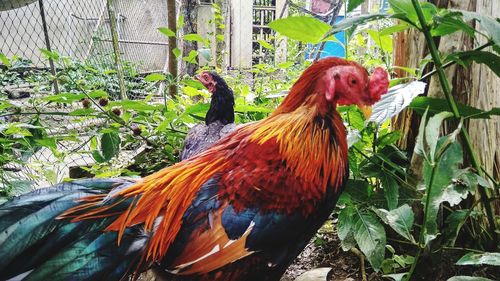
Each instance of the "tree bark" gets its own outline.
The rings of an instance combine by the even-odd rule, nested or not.
[[[457,65],[447,68],[446,73],[453,90],[453,94],[457,102],[467,104],[485,110],[500,106],[500,79],[484,65],[474,64],[467,69]],[[488,173],[493,175],[498,180],[499,176],[500,146],[500,125],[497,117],[487,120],[471,120],[465,124],[471,136],[475,150]],[[415,68],[428,53],[423,36],[418,31],[408,30],[397,35],[395,39],[395,65]],[[413,151],[420,121],[420,117],[406,109],[402,114],[393,119],[393,128],[402,131],[402,137],[399,141],[399,146],[409,151]],[[500,5],[493,0],[462,1],[446,0],[433,1],[439,7],[476,11],[485,14],[498,17],[500,13]],[[457,51],[470,50],[484,43],[483,41],[474,42],[472,38],[462,32],[457,32],[439,39],[439,51],[444,54]],[[444,98],[437,76],[428,81],[427,97]],[[413,155],[411,169],[418,179],[421,174],[421,160],[417,155]],[[444,133],[449,133],[456,126],[444,127]],[[397,70],[397,76],[402,77],[406,76],[401,70]]]
[[[173,80],[169,87],[169,94],[172,98],[176,96],[177,92],[177,75],[178,77],[177,60],[173,52],[177,47],[177,37],[169,37],[168,42],[168,70],[170,74],[173,78]],[[167,0],[168,20],[168,28],[177,34],[176,20],[177,22],[176,11],[176,0]]]
[[[179,34],[180,40],[182,48],[182,52],[183,56],[187,55],[192,51],[197,51],[197,41],[186,41],[182,40],[182,36],[188,34],[197,33],[198,29],[197,25],[198,23],[198,5],[197,0],[181,0],[180,14],[184,17],[184,24]],[[180,72],[183,74],[187,74],[191,76],[195,74],[197,67],[198,58],[196,58],[196,63],[194,64],[188,63],[182,60],[181,63]]]

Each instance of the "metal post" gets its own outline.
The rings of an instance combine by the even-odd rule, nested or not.
[[[112,5],[112,0],[107,0],[107,6],[110,22],[110,28],[112,36],[113,45],[115,62],[117,70],[118,79],[120,91],[120,97],[123,101],[127,99],[126,90],[124,80],[124,75],[123,68],[120,55],[120,50],[119,45],[118,34],[116,26],[116,18],[113,6]]]
[[[40,13],[42,21],[42,25],[44,36],[46,47],[49,52],[52,52],[50,41],[45,14],[43,0],[39,0],[38,2],[39,2]],[[55,66],[53,59],[49,56],[49,63],[52,76],[53,75],[54,79],[53,84],[55,93],[59,95],[59,89],[58,82],[56,76],[57,74]]]

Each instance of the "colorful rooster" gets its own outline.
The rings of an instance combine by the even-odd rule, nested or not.
[[[174,280],[278,280],[285,270],[331,213],[346,182],[348,171],[346,132],[342,121],[336,110],[336,104],[355,104],[363,107],[372,105],[387,91],[388,77],[384,70],[377,68],[369,78],[367,71],[356,63],[337,58],[327,58],[314,63],[302,74],[280,106],[267,119],[240,127],[203,153],[139,180],[115,179],[94,179],[65,183],[21,196],[0,206],[0,275],[2,279],[27,280],[126,280],[149,268],[153,268]]]
[[[184,160],[203,151],[204,151],[224,136],[233,131],[237,127],[234,123],[234,97],[232,89],[228,86],[225,80],[214,71],[205,71],[195,77],[208,89],[211,94],[211,100],[210,107],[205,118],[205,124],[199,124],[190,129],[184,143],[184,148],[181,154],[181,160]]]

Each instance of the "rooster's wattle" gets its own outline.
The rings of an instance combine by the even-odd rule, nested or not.
[[[377,68],[369,78],[367,71],[356,63],[337,58],[327,58],[314,63],[302,74],[280,106],[267,118],[261,121],[241,126],[204,152],[139,180],[115,179],[94,179],[65,183],[21,196],[0,206],[0,275],[3,279],[30,280],[123,280],[149,268],[154,268],[175,280],[278,280],[285,270],[331,213],[346,182],[348,171],[346,132],[342,121],[336,110],[336,104],[366,106],[374,103],[387,91],[388,77],[384,70]]]

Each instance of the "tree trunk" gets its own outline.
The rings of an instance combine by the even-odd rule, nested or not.
[[[180,40],[179,41],[182,47],[182,52],[183,56],[188,55],[192,51],[197,51],[197,41],[186,41],[182,40],[182,36],[188,34],[197,33],[198,29],[197,27],[198,21],[198,0],[181,0],[180,14],[184,17],[184,24],[182,28],[179,33]],[[196,58],[196,62],[195,64],[184,62],[186,61],[181,60],[181,65],[180,72],[183,74],[187,74],[191,76],[195,74],[197,67],[198,58]]]
[[[169,85],[169,94],[172,98],[176,96],[177,92],[177,75],[178,77],[177,60],[173,52],[177,47],[177,37],[168,37],[168,70],[170,74],[173,78],[173,82]],[[168,20],[168,28],[174,32],[177,33],[176,23],[177,19],[176,14],[176,0],[167,0]]]
[[[455,99],[459,102],[486,110],[500,106],[500,80],[487,66],[474,64],[466,69],[457,65],[447,68],[446,73],[452,87]],[[487,172],[499,179],[500,141],[500,124],[497,116],[489,120],[471,120],[466,124],[472,139],[474,148]],[[423,36],[418,31],[411,30],[400,33],[395,39],[395,65],[416,68],[418,64],[428,53]],[[399,142],[400,147],[413,151],[420,121],[420,117],[407,110],[393,120],[393,128],[402,131],[402,138]],[[440,7],[475,11],[496,17],[500,16],[500,4],[493,0],[461,1],[439,0],[436,4]],[[461,32],[457,32],[439,39],[439,50],[442,54],[456,51],[469,50],[486,42],[480,41],[476,42],[468,36]],[[434,76],[428,83],[427,97],[444,98],[438,79]],[[417,177],[421,174],[421,159],[413,154],[411,169]],[[444,129],[444,133],[449,133],[454,126]],[[397,75],[402,77],[406,75],[398,70]]]

